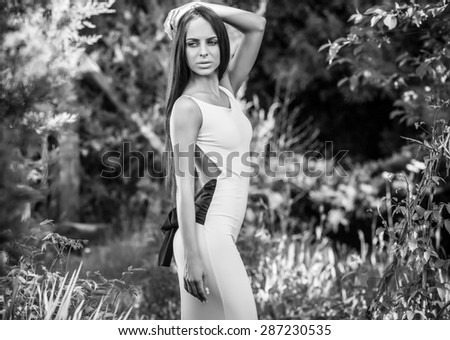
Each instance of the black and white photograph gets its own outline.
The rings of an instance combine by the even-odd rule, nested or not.
[[[449,0],[202,0],[3,0],[0,5],[0,320],[76,320],[145,321],[242,320],[265,321],[251,335],[333,336],[333,325],[326,321],[399,320],[450,320],[450,9]],[[138,335],[136,329],[121,328],[116,335]],[[275,320],[290,322],[274,328]]]

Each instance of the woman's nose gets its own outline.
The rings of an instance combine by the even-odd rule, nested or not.
[[[201,44],[200,49],[200,56],[207,56],[208,54],[207,48],[205,44]]]

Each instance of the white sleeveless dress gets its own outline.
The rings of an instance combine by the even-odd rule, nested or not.
[[[203,119],[196,143],[201,150],[221,171],[218,177],[212,198],[203,225],[196,222],[196,228],[200,253],[205,265],[208,278],[210,293],[207,297],[208,303],[203,303],[188,293],[184,288],[184,255],[183,240],[180,234],[180,228],[176,231],[173,241],[173,254],[177,268],[181,298],[181,319],[210,319],[217,320],[226,319],[235,320],[240,319],[257,320],[257,314],[255,302],[249,279],[245,268],[235,243],[244,219],[247,203],[250,176],[252,169],[249,165],[250,158],[249,153],[253,129],[250,122],[241,109],[238,103],[230,91],[220,85],[220,89],[229,97],[230,108],[223,107],[207,103],[199,99],[189,96],[199,106]]]

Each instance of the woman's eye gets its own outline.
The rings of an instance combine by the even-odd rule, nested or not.
[[[189,47],[194,47],[198,45],[197,43],[191,42],[187,44]]]
[[[215,41],[210,41],[211,46],[212,45],[215,45],[219,42]]]

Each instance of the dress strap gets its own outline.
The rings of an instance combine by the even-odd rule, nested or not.
[[[202,114],[203,117],[203,102],[200,100],[192,96],[186,94],[182,94],[184,95],[180,95],[183,96],[187,97],[191,99],[196,103],[200,110]]]
[[[198,99],[194,97],[186,94],[182,94],[181,96],[184,96],[190,98],[196,102],[197,103],[198,103],[197,100]]]
[[[225,92],[230,99],[231,100],[236,100],[234,96],[231,92],[230,90],[223,86],[219,85],[219,86],[223,91],[224,92]]]

